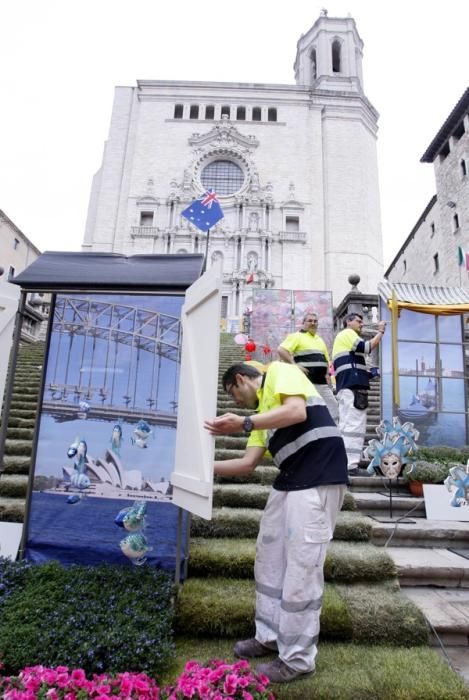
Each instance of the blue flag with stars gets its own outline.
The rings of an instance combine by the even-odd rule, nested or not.
[[[193,202],[184,210],[181,213],[188,221],[201,230],[206,232],[224,217],[222,210],[214,190],[207,190],[204,194]]]

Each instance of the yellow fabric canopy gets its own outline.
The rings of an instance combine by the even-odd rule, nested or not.
[[[455,315],[469,313],[469,289],[458,287],[429,286],[417,283],[390,282],[386,280],[378,284],[378,293],[381,298],[392,311],[392,298],[398,309],[407,309],[414,312],[424,313],[434,315]]]
[[[397,300],[397,305],[398,309],[407,309],[416,312],[425,313],[435,315],[454,315],[458,314],[469,313],[469,304],[446,305],[426,304],[421,304],[401,301]],[[392,308],[392,300],[388,300],[387,305],[391,311]]]

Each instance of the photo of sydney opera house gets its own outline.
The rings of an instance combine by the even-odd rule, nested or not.
[[[86,490],[86,496],[105,497],[119,497],[145,499],[146,495],[153,500],[155,496],[159,498],[171,498],[170,482],[166,480],[155,481],[145,478],[141,470],[137,469],[126,470],[119,457],[112,450],[106,450],[105,457],[96,459],[89,455],[86,464],[86,471],[90,480],[90,484]],[[64,486],[54,489],[69,491],[74,473],[74,467],[66,466],[63,470],[62,481]]]
[[[134,498],[149,500],[171,500],[170,475],[173,469],[177,415],[177,405],[181,344],[180,312],[182,297],[92,294],[84,296],[58,296],[55,304],[49,345],[34,476],[34,490],[49,494],[77,494],[81,497],[118,498]]]

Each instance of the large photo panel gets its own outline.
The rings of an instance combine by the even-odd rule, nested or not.
[[[419,446],[445,445],[459,447],[467,444],[468,426],[468,416],[466,392],[467,378],[465,371],[465,347],[463,343],[462,320],[461,315],[439,316],[404,309],[399,312],[397,333],[398,339],[397,346],[400,402],[394,412],[401,422],[411,421],[419,431]],[[386,333],[381,344],[382,381],[381,385],[382,417],[391,420],[393,416],[393,400],[392,381],[393,377],[391,333]],[[381,298],[380,303],[380,314],[382,319],[391,321],[389,310]]]
[[[250,335],[258,345],[256,359],[266,362],[277,358],[277,347],[285,338],[288,334],[301,330],[304,316],[309,313],[314,313],[318,315],[318,334],[324,339],[330,353],[332,348],[333,334],[332,307],[332,292],[309,290],[294,290],[258,289],[253,292]],[[271,352],[267,355],[262,353],[262,347],[270,348]]]
[[[177,508],[173,505],[170,477],[174,464],[182,335],[180,317],[184,296],[109,294],[69,294],[56,297],[49,341],[34,471],[33,489],[28,520],[26,556],[35,561],[52,558],[68,563],[94,563],[103,562],[141,564],[147,562],[172,570],[175,565],[177,526]]]

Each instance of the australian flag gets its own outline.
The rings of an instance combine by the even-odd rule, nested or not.
[[[193,202],[184,210],[180,213],[191,223],[202,231],[206,232],[224,217],[222,210],[214,190],[207,190],[204,194]]]

